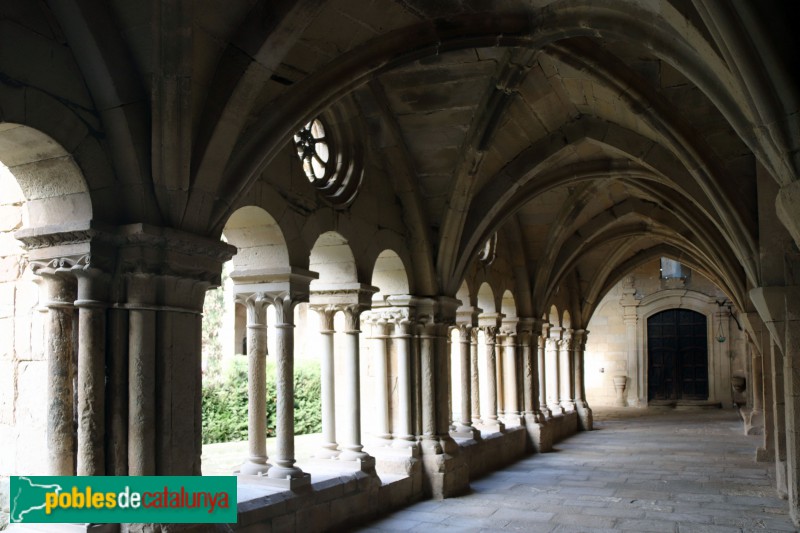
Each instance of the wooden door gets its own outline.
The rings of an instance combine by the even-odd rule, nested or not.
[[[706,316],[696,312],[682,309],[671,309],[649,317],[647,326],[648,341],[648,400],[704,400],[708,399],[708,365]]]

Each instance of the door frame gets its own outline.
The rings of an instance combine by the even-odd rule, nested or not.
[[[639,356],[632,363],[638,367],[634,373],[636,381],[634,384],[636,397],[640,406],[646,406],[648,402],[648,376],[649,360],[647,338],[647,322],[650,317],[660,312],[671,309],[687,309],[706,316],[708,352],[708,401],[725,401],[729,396],[731,368],[731,345],[733,341],[727,308],[721,309],[716,302],[716,298],[699,292],[682,289],[666,289],[654,293],[642,299],[637,307],[637,349]],[[727,336],[726,342],[722,343],[717,342],[715,332],[720,316]]]
[[[708,341],[709,327],[709,318],[704,314],[684,307],[682,308],[670,308],[651,315],[645,319],[648,342],[651,322],[657,316],[671,314],[671,318],[662,324],[672,324],[676,329],[677,336],[670,335],[674,342],[671,348],[667,348],[673,353],[672,366],[672,379],[671,390],[666,391],[659,385],[660,392],[668,392],[670,397],[674,395],[679,398],[668,398],[669,401],[673,400],[689,399],[706,401],[710,396],[709,367],[709,349],[710,345]],[[681,312],[692,317],[691,319],[699,325],[701,321],[705,327],[703,332],[705,345],[697,345],[698,360],[691,363],[696,364],[701,363],[700,353],[705,360],[706,373],[705,380],[706,395],[702,398],[682,398],[685,376],[683,372],[687,361],[683,359],[680,348],[681,324],[679,317]],[[649,379],[655,371],[649,360],[649,345],[646,361],[646,374],[648,378],[648,384],[646,392],[649,401],[663,401],[663,399],[651,398],[651,392],[655,395],[656,391],[649,391]],[[702,349],[707,350],[702,353]]]

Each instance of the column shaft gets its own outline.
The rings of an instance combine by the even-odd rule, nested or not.
[[[273,459],[275,464],[268,470],[268,477],[273,478],[283,479],[301,477],[303,473],[295,464],[294,431],[294,321],[293,312],[295,303],[288,294],[274,298],[273,302],[276,312],[275,339],[276,363],[276,449]]]
[[[436,422],[435,411],[436,407],[435,388],[435,372],[433,356],[434,333],[432,324],[425,324],[422,328],[422,332],[420,336],[420,362],[421,380],[420,384],[422,397],[422,435],[423,441],[431,441],[435,440],[436,432]]]
[[[345,334],[345,353],[343,354],[345,383],[343,384],[346,401],[346,424],[343,439],[342,451],[340,458],[346,460],[363,460],[370,456],[363,451],[363,446],[361,442],[360,367],[359,340],[360,330],[360,318],[361,306],[353,305],[345,309],[346,330]]]
[[[100,292],[100,285],[103,281],[87,273],[80,273],[78,280],[78,298],[74,305],[78,307],[79,333],[78,360],[78,439],[77,475],[105,475],[105,361],[106,339],[106,304],[96,299],[96,293]]]
[[[411,389],[411,374],[412,370],[411,359],[411,344],[410,325],[409,321],[402,318],[396,322],[394,339],[397,347],[398,381],[398,427],[395,433],[395,445],[405,447],[413,444],[413,438],[412,413],[413,407]]]
[[[472,327],[470,335],[470,349],[471,371],[471,417],[474,424],[478,424],[482,423],[480,416],[480,386],[478,355],[478,328]]]
[[[485,338],[487,398],[486,414],[482,416],[483,422],[488,426],[500,426],[498,419],[497,408],[498,404],[497,395],[496,354],[496,338],[497,328],[490,326],[484,328]]]
[[[540,411],[545,418],[550,418],[552,415],[547,406],[547,373],[546,350],[546,342],[547,334],[544,333],[539,337],[537,349],[538,347],[538,398]]]
[[[472,426],[471,408],[472,394],[471,388],[472,384],[470,349],[471,326],[461,324],[459,327],[459,350],[460,372],[461,396],[461,406],[459,420],[462,430],[470,430]]]
[[[156,378],[155,365],[155,346],[156,312],[152,310],[132,309],[129,312],[129,379],[128,462],[129,475],[142,476],[156,474],[155,433],[152,429],[156,426],[155,391]]]
[[[387,341],[387,323],[385,319],[380,318],[373,323],[373,358],[375,377],[376,382],[375,387],[376,421],[376,436],[387,441],[391,439],[391,432],[389,416],[389,381]]]
[[[504,365],[503,364],[504,382],[505,405],[504,413],[506,420],[506,424],[512,423],[517,426],[520,422],[519,418],[520,412],[518,402],[517,371],[516,342],[518,336],[509,334],[505,337],[505,341],[503,349]]]
[[[47,428],[48,474],[66,476],[75,474],[75,462],[76,444],[73,424],[74,402],[73,380],[74,372],[73,319],[74,311],[72,304],[75,299],[75,284],[73,280],[53,274],[40,273],[44,280],[46,293],[44,305],[47,309],[47,317],[45,325],[47,338],[46,350],[49,381],[47,389]]]
[[[339,452],[336,436],[335,405],[335,377],[334,354],[334,322],[335,308],[324,305],[311,306],[317,313],[319,320],[320,346],[321,356],[321,402],[322,442],[321,447],[315,455],[320,458],[329,458],[337,456]]]
[[[267,346],[267,329],[265,307],[266,303],[263,294],[254,294],[244,299],[247,311],[248,393],[248,440],[249,456],[241,468],[241,474],[255,475],[267,473],[269,469],[266,441],[266,413],[267,409],[266,400],[266,368]]]

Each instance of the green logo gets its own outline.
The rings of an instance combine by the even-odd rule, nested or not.
[[[235,523],[237,519],[237,489],[235,476],[156,476],[120,477],[27,476],[11,476],[10,481],[10,520],[15,523]]]

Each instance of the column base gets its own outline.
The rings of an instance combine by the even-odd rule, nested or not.
[[[567,413],[568,412],[574,412],[576,409],[576,403],[571,400],[562,400],[560,403],[560,408],[561,406],[563,412]]]
[[[762,411],[754,409],[749,413],[744,413],[745,431],[745,435],[762,435],[764,432],[764,415]]]
[[[280,480],[301,478],[308,475],[299,468],[294,466],[290,467],[281,466],[277,465],[273,465],[269,470],[267,476],[270,479],[276,479]]]
[[[528,438],[529,447],[537,453],[544,453],[552,451],[553,447],[553,434],[552,429],[546,422],[542,422],[537,414],[526,414],[524,417],[524,422]]]
[[[785,500],[788,499],[788,494],[787,465],[786,461],[776,460],[776,466],[775,470],[776,474],[776,485],[777,493],[780,498]]]
[[[485,420],[478,428],[481,432],[494,433],[500,433],[505,430],[505,426],[503,422],[499,420]]]
[[[427,453],[423,450],[422,460],[423,472],[423,488],[426,496],[438,500],[463,494],[469,490],[469,467],[462,455],[438,454]]]
[[[257,476],[266,475],[271,468],[273,466],[265,461],[263,462],[255,461],[248,459],[242,465],[239,470],[234,472],[235,474],[250,475],[255,475]]]
[[[412,435],[405,436],[395,437],[392,442],[391,447],[399,449],[417,449],[416,443],[417,444],[416,440]]]
[[[342,452],[338,449],[338,445],[334,443],[330,444],[324,444],[312,457],[316,459],[331,459],[339,456]]]
[[[769,449],[762,447],[756,448],[755,459],[756,462],[771,462],[775,460],[773,451]]]
[[[453,439],[464,440],[473,440],[477,441],[481,439],[481,435],[479,430],[472,426],[463,426],[465,425],[457,425],[455,430],[450,431],[450,435]]]
[[[552,403],[554,404],[548,404],[547,408],[550,412],[553,417],[559,416],[564,414],[564,410],[561,406],[561,405],[557,403]]]
[[[524,425],[523,419],[521,415],[517,413],[511,414],[505,414],[502,419],[504,424],[506,428],[516,427]]]
[[[263,477],[261,478],[266,485],[292,491],[296,491],[308,488],[310,491],[311,485],[311,478],[310,474],[301,471],[300,474],[295,477],[275,478],[277,477]]]
[[[593,430],[593,414],[591,409],[585,401],[580,400],[576,402],[576,409],[578,413],[579,419],[579,428],[584,431],[589,431]]]
[[[545,406],[540,406],[540,413],[542,417],[544,422],[552,418],[552,414],[550,410]]]

